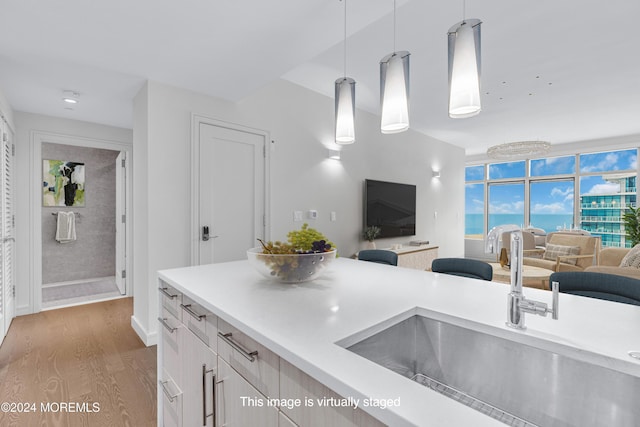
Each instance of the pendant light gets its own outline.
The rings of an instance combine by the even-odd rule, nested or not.
[[[480,70],[481,66],[480,43],[480,35],[481,21],[477,19],[464,19],[465,7],[463,2],[463,20],[450,28],[448,32],[448,58],[449,80],[449,117],[454,118],[463,118],[475,116],[481,111],[480,90]]]
[[[393,53],[386,56],[380,61],[380,85],[381,107],[381,132],[385,134],[396,133],[406,131],[409,127],[409,59],[410,53],[407,51],[396,52],[396,1],[394,0],[394,16]]]
[[[347,31],[347,13],[346,4],[347,0],[340,0],[344,2],[344,77],[338,78],[335,82],[335,141],[339,144],[352,144],[355,140],[355,80],[346,76],[346,67],[347,51],[346,47]]]

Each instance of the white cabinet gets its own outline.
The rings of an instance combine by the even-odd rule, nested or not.
[[[279,357],[274,353],[236,328],[219,318],[218,325],[220,334],[218,338],[218,355],[266,397],[279,397]]]
[[[279,414],[278,407],[269,404],[269,400],[223,360],[219,356],[218,361],[219,371],[218,389],[219,397],[218,401],[219,425],[238,426],[248,426],[277,427],[279,422]]]
[[[217,373],[217,363],[216,354],[192,333],[188,332],[183,335],[182,352],[183,376],[182,388],[183,392],[183,426],[201,426],[214,427],[215,413],[215,385]]]
[[[279,422],[278,427],[299,427],[294,422],[287,417],[284,413],[280,412],[279,415]]]
[[[158,425],[166,427],[190,427],[197,426],[214,427],[219,423],[215,423],[215,384],[217,373],[217,317],[192,301],[164,282],[160,281],[160,315],[158,319],[161,325],[160,339],[158,349],[158,376],[159,380],[158,395]]]
[[[217,317],[191,298],[160,280],[160,327],[158,353],[158,425],[162,427],[213,427],[228,426],[295,427],[299,426],[376,427],[384,425],[360,409],[298,406],[285,403],[297,399],[302,403],[307,398],[339,397],[336,393],[319,383],[237,328]]]
[[[361,409],[354,409],[348,406],[320,406],[316,403],[313,405],[301,405],[289,408],[285,407],[281,409],[291,420],[301,426],[308,427],[321,427],[325,426],[340,427],[384,427],[385,425],[368,414]],[[280,359],[280,381],[281,399],[299,399],[303,402],[307,399],[317,402],[322,399],[331,399],[340,400],[344,398],[283,359]]]

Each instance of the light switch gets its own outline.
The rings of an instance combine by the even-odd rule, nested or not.
[[[295,222],[299,222],[303,220],[303,212],[301,211],[294,211],[293,214],[293,219]]]
[[[318,214],[317,210],[309,210],[308,213],[308,218],[311,219],[317,219],[318,215]]]

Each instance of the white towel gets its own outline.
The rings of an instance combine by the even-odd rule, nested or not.
[[[57,224],[56,235],[55,239],[60,243],[68,243],[76,240],[75,217],[74,212],[64,212],[60,211],[57,215]]]

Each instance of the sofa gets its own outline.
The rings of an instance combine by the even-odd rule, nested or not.
[[[566,271],[583,271],[588,267],[593,265],[599,240],[596,237],[580,235],[575,233],[549,233],[544,254],[541,259],[529,257],[523,257],[523,264],[547,269],[555,272]]]
[[[640,268],[629,266],[622,267],[621,264],[624,257],[630,252],[630,248],[615,248],[609,247],[601,250],[599,254],[599,264],[594,266],[586,267],[585,272],[594,272],[619,275],[629,277],[636,279],[640,279]]]

